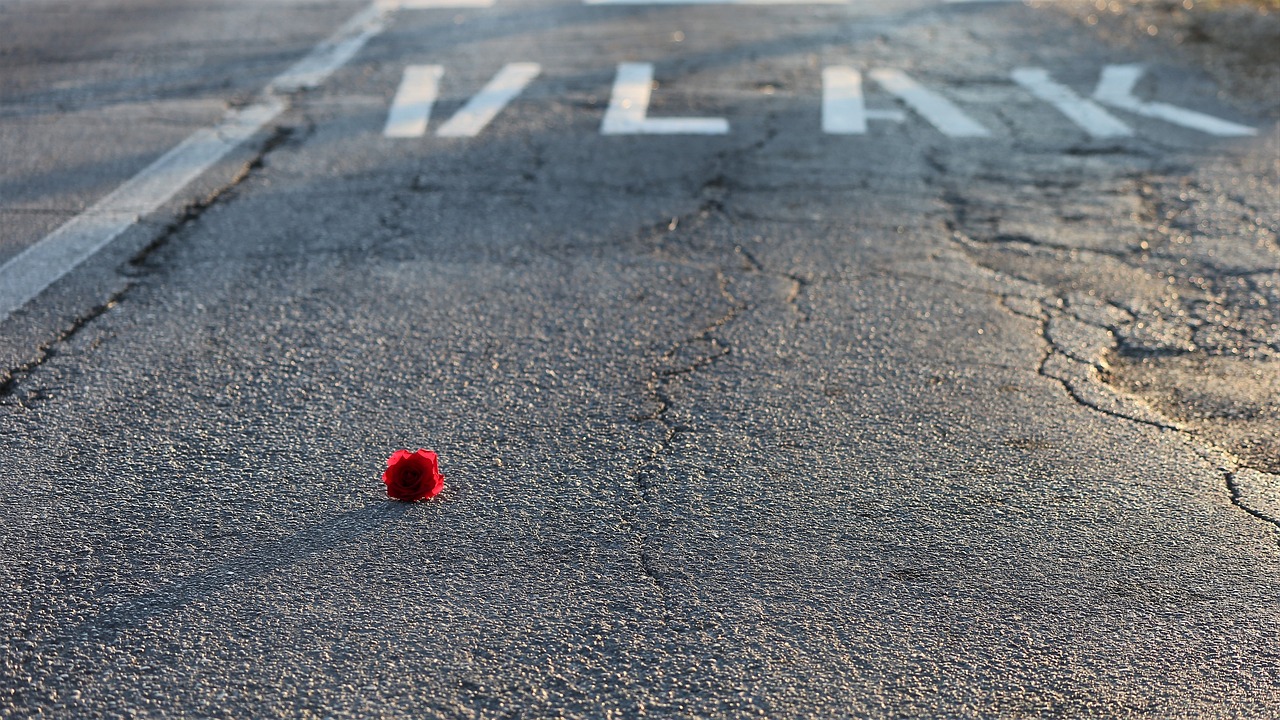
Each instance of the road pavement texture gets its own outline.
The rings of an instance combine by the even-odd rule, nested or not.
[[[1280,141],[1274,97],[1229,85],[1166,34],[1120,32],[1132,16],[1099,18],[1092,3],[853,2],[836,5],[628,5],[498,1],[493,7],[377,9],[355,2],[114,3],[102,0],[80,13],[66,3],[0,2],[8,33],[0,120],[5,156],[0,274],[185,137],[261,100],[262,89],[357,12],[377,19],[366,41],[311,89],[279,89],[284,109],[192,182],[0,322],[5,377],[0,389],[0,717],[1275,717],[1280,704],[1280,470],[1275,427],[1280,386]],[[428,504],[387,501],[378,477],[398,447],[437,449],[447,488]],[[1275,16],[1258,12],[1251,27],[1273,33]]]

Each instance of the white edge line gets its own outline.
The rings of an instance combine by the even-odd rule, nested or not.
[[[189,184],[284,111],[288,103],[280,94],[317,86],[355,55],[366,42],[382,30],[391,5],[381,0],[361,11],[299,61],[272,80],[263,91],[263,100],[247,107],[229,110],[217,124],[197,131],[87,209],[0,266],[0,321],[4,320],[66,274],[112,242],[144,216],[158,209]]]

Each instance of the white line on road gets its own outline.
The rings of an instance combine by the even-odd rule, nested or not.
[[[1137,114],[1162,120],[1213,135],[1226,137],[1257,135],[1254,128],[1234,123],[1202,113],[1160,102],[1144,102],[1133,95],[1133,89],[1144,72],[1142,65],[1107,65],[1102,71],[1099,83],[1093,95],[1094,100]]]
[[[1010,73],[1015,82],[1036,97],[1050,104],[1094,138],[1103,138],[1130,136],[1134,133],[1129,126],[1109,113],[1094,101],[1079,96],[1069,88],[1053,80],[1046,70],[1038,68],[1017,68]]]
[[[605,113],[600,132],[605,135],[652,134],[696,134],[711,135],[729,133],[729,124],[724,118],[695,118],[687,117],[665,118],[648,118],[647,114],[653,83],[654,66],[649,63],[625,63],[619,65],[608,108]]]
[[[4,319],[85,260],[108,245],[141,218],[159,207],[285,110],[286,100],[278,95],[318,85],[349,60],[370,39],[382,31],[388,10],[376,2],[350,19],[329,38],[317,45],[308,55],[276,77],[265,89],[262,100],[246,107],[229,111],[218,124],[197,131],[108,195],[0,267],[0,320]]]
[[[392,9],[453,9],[488,8],[494,6],[494,0],[383,0],[383,5]]]
[[[438,65],[410,65],[405,68],[402,80],[392,104],[384,130],[384,136],[392,138],[407,138],[422,137],[425,133],[433,105],[439,94],[439,82],[443,74],[444,68]]]
[[[535,63],[511,63],[502,68],[489,83],[437,131],[439,137],[473,137],[479,134],[494,118],[501,110],[523,91],[528,84],[541,73],[541,66]]]
[[[870,71],[870,76],[887,91],[896,96],[946,136],[951,137],[989,137],[990,133],[986,128],[968,116],[955,105],[942,96],[922,86],[903,72],[895,69],[877,69]]]
[[[866,134],[868,119],[876,119],[903,122],[906,115],[899,111],[866,110],[863,95],[861,74],[855,69],[845,66],[824,67],[822,78],[822,131],[829,134]]]
[[[842,5],[849,4],[850,0],[584,0],[584,4],[589,5]]]
[[[323,82],[336,70],[344,65],[373,37],[382,32],[389,10],[375,3],[350,19],[332,35],[320,43],[306,56],[272,80],[264,91],[265,95],[288,93],[315,87]]]

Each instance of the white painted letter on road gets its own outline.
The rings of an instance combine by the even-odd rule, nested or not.
[[[901,111],[866,110],[863,95],[861,74],[855,69],[845,66],[832,66],[823,69],[822,128],[825,134],[865,134],[867,130],[867,120],[874,119],[901,122],[906,118]]]
[[[608,108],[605,114],[600,133],[608,135],[651,134],[673,135],[678,134],[691,134],[712,135],[729,133],[729,124],[724,118],[696,118],[684,117],[662,118],[648,118],[647,114],[653,82],[654,66],[648,63],[626,63],[619,65]]]
[[[391,107],[384,130],[384,136],[392,138],[408,138],[424,136],[433,105],[438,96],[439,82],[443,74],[443,68],[438,65],[430,65],[422,66],[412,65],[405,68],[402,80]]]
[[[894,95],[945,135],[949,137],[989,137],[991,133],[986,128],[963,112],[958,107],[942,96],[924,87],[899,69],[877,69],[870,72],[871,77],[888,92]]]
[[[479,134],[497,115],[501,110],[523,91],[528,84],[540,73],[541,67],[535,63],[513,63],[507,65],[475,96],[437,131],[437,135],[443,137],[473,137]]]
[[[1094,101],[1079,96],[1069,88],[1054,81],[1046,70],[1038,68],[1018,68],[1011,73],[1014,81],[1040,100],[1047,102],[1091,136],[1095,138],[1102,138],[1132,136],[1133,132],[1129,126],[1109,113]]]
[[[1133,89],[1145,70],[1139,65],[1109,65],[1103,68],[1099,83],[1093,95],[1095,100],[1136,114],[1159,119],[1216,136],[1251,136],[1257,134],[1254,128],[1230,122],[1213,116],[1160,102],[1145,102],[1133,96]]]

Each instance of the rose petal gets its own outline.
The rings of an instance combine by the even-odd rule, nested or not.
[[[388,460],[388,466],[383,475],[383,481],[386,486],[388,496],[401,500],[413,502],[432,498],[442,490],[444,479],[438,468],[438,457],[435,452],[421,448],[411,453],[406,450],[396,450]]]

